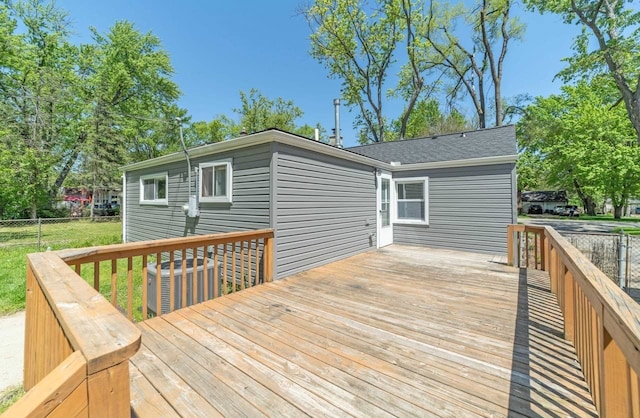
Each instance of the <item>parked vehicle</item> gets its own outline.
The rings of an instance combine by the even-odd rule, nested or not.
[[[116,214],[116,210],[108,203],[97,203],[99,204],[95,204],[93,212],[95,216],[113,216]]]
[[[530,205],[528,209],[528,214],[542,214],[543,212],[542,206],[541,205],[533,204],[535,205]]]
[[[567,205],[563,206],[557,206],[554,210],[554,214],[561,216],[577,217],[580,215],[581,211],[579,207],[575,205]]]

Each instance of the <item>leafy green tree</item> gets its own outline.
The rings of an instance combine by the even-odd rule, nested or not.
[[[640,148],[634,140],[634,130],[628,119],[624,107],[616,105],[616,90],[606,79],[598,78],[589,83],[581,82],[574,86],[564,86],[561,95],[553,95],[547,98],[538,97],[527,109],[519,125],[520,141],[521,148],[531,157],[540,159],[549,183],[575,191],[589,213],[595,213],[595,200],[602,195],[612,199],[616,218],[620,217],[627,200],[640,192]]]
[[[309,125],[298,126],[296,122],[303,115],[303,111],[291,100],[286,100],[282,98],[271,99],[261,93],[258,89],[252,88],[249,92],[239,91],[241,106],[232,110],[238,115],[238,121],[234,120],[224,115],[219,115],[209,122],[203,121],[197,121],[190,124],[185,133],[188,140],[189,145],[201,145],[235,138],[244,133],[250,134],[268,129],[275,128],[310,138],[314,138],[316,128],[320,129],[321,136],[325,136],[325,132],[318,123],[315,128]]]
[[[303,111],[295,105],[292,100],[285,100],[280,97],[274,100],[269,99],[256,89],[251,89],[248,94],[240,90],[240,95],[241,107],[234,110],[240,117],[239,127],[247,133],[252,133],[271,128],[276,128],[291,132],[295,130],[295,120],[299,118],[303,115]]]
[[[174,104],[180,92],[171,80],[172,70],[167,53],[163,51],[159,40],[151,34],[140,34],[129,22],[117,22],[107,35],[99,35],[94,29],[94,43],[77,46],[69,42],[69,26],[67,14],[45,0],[27,0],[12,2],[5,0],[0,2],[0,121],[3,127],[0,131],[0,154],[11,163],[15,181],[21,183],[21,195],[11,197],[11,215],[6,209],[0,216],[39,216],[51,206],[70,173],[75,172],[73,178],[90,187],[109,187],[120,183],[118,167],[137,158],[147,158],[150,150],[157,154],[176,149],[172,143],[163,139],[170,121],[186,113]],[[11,193],[9,187],[4,187],[0,199],[4,202]]]
[[[209,122],[203,121],[198,121],[191,124],[188,129],[186,136],[190,141],[191,145],[201,145],[218,142],[231,138],[238,129],[236,125],[232,120],[222,114]]]
[[[0,43],[3,53],[0,75],[0,88],[2,92],[0,111],[6,130],[0,139],[4,144],[4,150],[11,153],[23,185],[23,198],[15,201],[24,206],[18,212],[28,212],[32,218],[37,217],[39,207],[47,206],[54,194],[51,188],[51,179],[68,150],[68,129],[63,123],[74,114],[75,103],[72,89],[75,84],[74,61],[78,50],[67,42],[67,15],[55,8],[53,4],[35,0],[14,2],[3,2],[0,8],[0,18],[2,25],[0,32]],[[21,33],[17,34],[18,22],[21,23]]]
[[[433,135],[467,131],[474,128],[456,109],[452,109],[448,114],[443,114],[440,108],[440,105],[435,99],[424,100],[417,103],[407,122],[406,133],[406,138],[415,138]],[[392,125],[393,131],[399,130],[400,120],[395,120]]]
[[[422,36],[427,40],[424,54],[429,56],[443,68],[447,79],[452,82],[447,93],[452,100],[465,95],[470,98],[476,111],[479,127],[484,129],[487,125],[487,116],[490,109],[487,102],[492,96],[496,127],[502,125],[504,119],[503,100],[501,87],[503,78],[505,60],[510,42],[520,39],[524,32],[524,25],[511,14],[514,3],[512,0],[477,0],[469,8],[463,4],[452,5],[430,0],[426,21],[422,29]],[[459,23],[463,30],[455,30]]]
[[[164,129],[166,123],[174,118],[174,114],[180,110],[174,104],[179,96],[179,88],[170,78],[173,72],[167,52],[163,50],[160,40],[151,33],[141,34],[132,23],[123,21],[115,24],[105,36],[92,29],[95,44],[84,45],[81,51],[81,71],[83,81],[80,93],[87,104],[81,132],[85,140],[78,156],[82,169],[87,176],[87,182],[94,190],[100,188],[112,188],[119,184],[119,166],[130,161],[131,150],[158,137],[149,133]]]
[[[526,148],[521,152],[519,154],[517,162],[518,183],[517,187],[519,192],[524,191],[539,190],[545,188],[546,181],[545,179],[546,175],[545,160],[541,156],[531,149]]]
[[[369,142],[382,142],[387,139],[385,133],[389,126],[384,110],[386,99],[390,96],[402,97],[406,104],[399,118],[400,124],[398,134],[404,137],[409,117],[425,86],[425,74],[434,66],[422,54],[419,46],[418,27],[422,18],[422,9],[420,1],[406,0],[382,0],[372,3],[356,0],[318,0],[302,12],[311,28],[311,55],[326,66],[331,77],[342,80],[341,97],[347,106],[353,106],[359,109],[355,124],[361,131],[362,140]],[[394,61],[394,54],[403,52],[406,61],[401,64],[397,84],[387,83]]]
[[[565,80],[589,78],[596,74],[608,74],[613,80],[626,107],[627,115],[635,130],[637,139],[640,144],[640,10],[636,1],[628,0],[524,0],[527,6],[542,13],[555,13],[561,15],[566,23],[579,25],[582,29],[573,45],[574,55],[566,60],[569,66],[559,74]]]
[[[318,122],[315,127],[307,124],[295,128],[293,133],[311,139],[315,139],[315,132],[317,128],[319,135],[319,140],[326,143],[328,139],[326,133],[326,131]]]

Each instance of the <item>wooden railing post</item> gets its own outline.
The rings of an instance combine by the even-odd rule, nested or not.
[[[73,353],[73,349],[62,328],[34,273],[32,264],[28,262],[27,267],[27,287],[25,323],[25,335],[23,383],[25,390],[29,390]]]
[[[514,266],[514,229],[513,225],[508,225],[507,228],[507,264],[511,266]]]
[[[550,268],[549,272],[550,280],[550,287],[553,293],[555,294],[554,287],[554,283],[557,277],[558,273],[557,274],[558,268],[558,260],[557,251],[555,247],[552,247],[550,253]]]
[[[574,300],[574,280],[570,271],[566,271],[564,279],[564,299],[563,303],[564,327],[564,338],[573,342],[575,337],[574,330],[575,307]]]
[[[274,238],[269,236],[265,241],[264,256],[265,266],[264,271],[265,279],[264,277],[265,282],[273,282],[273,270],[274,242],[273,244]]]
[[[547,235],[547,231],[545,227],[544,238],[545,236],[545,249],[544,247],[545,255],[544,254],[545,262],[545,271],[549,272],[550,268],[550,263],[551,253],[550,255],[551,249],[551,244],[549,239]]]
[[[540,250],[540,260],[541,270],[546,271],[548,271],[547,264],[548,241],[546,235],[546,230],[542,230],[540,234],[541,249]]]

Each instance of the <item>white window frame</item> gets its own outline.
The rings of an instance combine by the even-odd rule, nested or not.
[[[394,224],[424,225],[429,225],[429,193],[428,195],[429,187],[429,177],[408,177],[406,178],[393,178],[392,197],[392,219]],[[425,209],[424,220],[402,219],[398,219],[398,201],[397,184],[417,183],[421,182],[423,183],[423,190]]]
[[[198,194],[200,203],[232,203],[233,189],[233,179],[232,158],[210,162],[200,163],[199,166]],[[215,185],[215,167],[226,166],[226,196],[202,196],[202,184],[203,180],[202,169],[211,167],[213,168],[212,172],[214,177],[211,184]]]
[[[168,187],[169,181],[168,176],[168,172],[163,172],[140,176],[139,185],[140,190],[139,199],[140,204],[149,205],[160,205],[164,206],[168,205]],[[159,199],[146,200],[144,196],[144,181],[149,179],[157,180],[161,179],[165,181],[165,198]],[[154,183],[155,187],[154,191],[157,196],[158,192],[158,185],[156,180]]]

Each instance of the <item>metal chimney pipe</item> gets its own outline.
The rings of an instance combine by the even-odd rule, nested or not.
[[[339,149],[343,147],[342,142],[340,127],[340,99],[336,98],[335,100],[334,98],[335,116],[335,139],[336,145]]]

